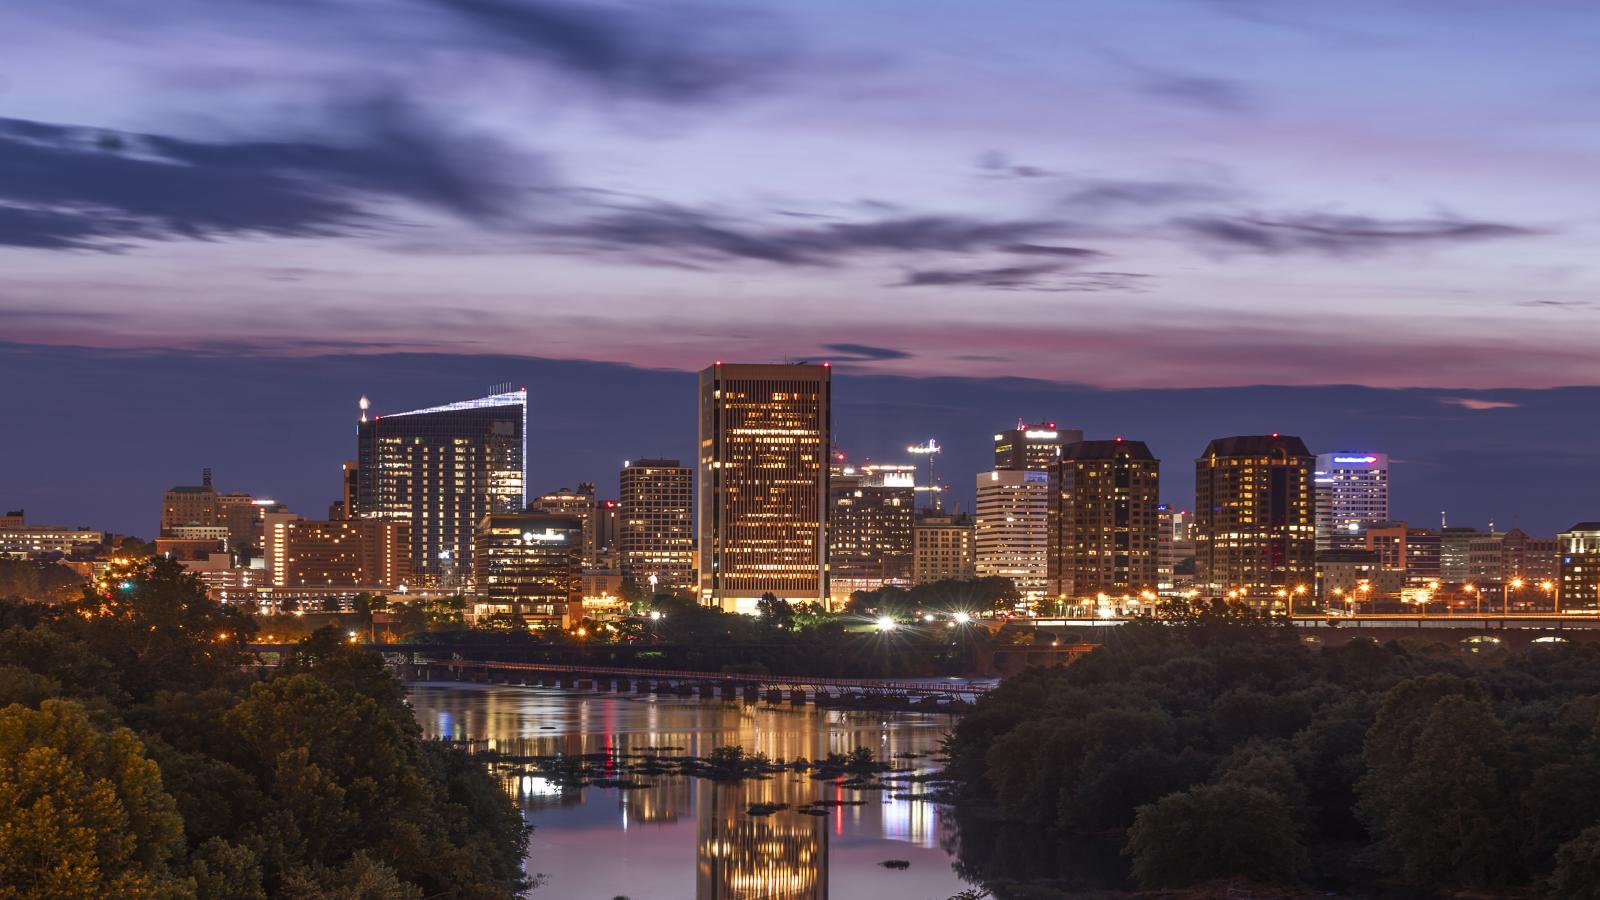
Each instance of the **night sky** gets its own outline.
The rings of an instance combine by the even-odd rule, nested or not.
[[[1324,5],[1260,0],[601,3],[494,0],[79,0],[0,5],[0,421],[0,508],[28,507],[31,519],[152,533],[160,490],[214,466],[221,487],[278,496],[303,514],[320,514],[353,447],[354,400],[366,392],[381,412],[458,399],[505,381],[527,384],[534,398],[533,489],[595,479],[610,493],[622,458],[692,450],[692,371],[712,361],[834,360],[840,444],[854,454],[899,459],[903,445],[935,436],[949,447],[943,469],[965,497],[994,431],[1026,416],[1147,440],[1165,463],[1165,494],[1187,505],[1193,458],[1213,435],[1277,430],[1302,434],[1314,450],[1381,450],[1395,455],[1395,512],[1421,523],[1516,524],[1544,533],[1600,515],[1596,412],[1600,380],[1600,271],[1596,271],[1600,17],[1589,0],[1361,0]]]

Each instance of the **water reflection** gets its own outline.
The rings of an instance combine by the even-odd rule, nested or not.
[[[888,790],[859,790],[794,772],[730,783],[679,775],[661,776],[608,772],[641,782],[635,789],[590,786],[576,790],[534,773],[507,769],[503,783],[537,829],[528,868],[545,875],[547,896],[684,900],[874,900],[947,897],[970,886],[953,872],[947,847],[956,843],[937,806],[920,798],[921,785],[897,785]],[[554,689],[418,684],[410,696],[426,735],[476,743],[512,755],[673,753],[704,757],[717,746],[739,746],[773,760],[818,759],[866,745],[881,759],[926,772],[951,719],[935,714],[843,711],[801,707],[562,692]],[[770,815],[751,815],[752,804],[786,804],[789,808]],[[910,862],[908,870],[891,870],[879,864],[889,859]]]

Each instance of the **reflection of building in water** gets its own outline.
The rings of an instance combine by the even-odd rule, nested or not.
[[[690,810],[692,785],[695,779],[685,776],[640,776],[633,777],[651,784],[648,788],[618,791],[618,803],[623,815],[623,823],[667,823],[676,821]]]
[[[931,849],[937,846],[936,817],[933,806],[930,802],[920,799],[915,800],[886,795],[881,804],[882,825],[882,835],[885,839],[900,841]]]
[[[765,781],[751,780],[731,784],[705,780],[697,781],[697,900],[826,900],[828,835],[824,819],[787,810],[768,816],[749,816],[748,806],[759,803],[802,805],[810,799],[810,785],[798,784],[794,778],[780,777]]]

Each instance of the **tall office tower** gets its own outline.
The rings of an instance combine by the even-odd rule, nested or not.
[[[472,560],[474,589],[479,601],[475,607],[475,616],[507,618],[529,626],[544,625],[575,626],[582,618],[582,559],[583,521],[575,517],[536,512],[488,513],[478,525]]]
[[[1157,507],[1158,536],[1157,551],[1157,593],[1164,597],[1178,596],[1193,581],[1195,548],[1194,539],[1194,518],[1192,513],[1186,510],[1174,510],[1169,505],[1163,504]]]
[[[702,600],[728,610],[753,613],[763,592],[794,601],[828,601],[826,517],[829,449],[831,445],[831,369],[826,365],[746,365],[718,363],[700,373],[698,518],[699,570]]]
[[[1211,441],[1196,463],[1196,585],[1206,596],[1223,596],[1233,591],[1242,601],[1258,606],[1271,605],[1280,590],[1312,585],[1314,576],[1315,524],[1312,474],[1315,460],[1299,437],[1274,435],[1224,437]]]
[[[654,575],[658,589],[695,588],[695,552],[693,506],[693,471],[675,459],[641,459],[627,462],[621,471],[618,532],[619,559],[622,574],[643,585]]]
[[[1471,580],[1471,545],[1474,538],[1481,534],[1474,528],[1468,527],[1443,527],[1440,531],[1440,576],[1443,581],[1460,584]]]
[[[1016,428],[994,434],[995,466],[996,470],[1026,470],[1049,471],[1061,457],[1062,446],[1083,440],[1083,432],[1078,429],[1059,429],[1055,423],[1028,424],[1019,420]]]
[[[1557,585],[1557,600],[1562,611],[1600,610],[1600,521],[1577,523],[1557,536],[1560,554],[1559,577]]]
[[[289,520],[282,530],[284,568],[279,587],[362,587],[382,591],[391,591],[409,580],[411,570],[409,524],[401,521],[364,520]]]
[[[259,501],[250,494],[239,493],[217,494],[216,523],[227,529],[229,549],[236,551],[246,547],[259,548],[260,534],[260,512],[265,501]]]
[[[1372,523],[1366,529],[1364,549],[1376,553],[1379,564],[1385,570],[1404,573],[1406,583],[1416,585],[1439,581],[1442,577],[1441,551],[1442,543],[1440,534],[1433,530],[1409,527],[1405,522]]]
[[[915,466],[906,465],[865,465],[858,468],[839,462],[834,465],[830,474],[830,506],[828,527],[830,588],[836,597],[846,597],[855,590],[872,590],[886,583],[908,583],[913,565],[913,522],[916,499]]]
[[[974,535],[976,576],[1010,578],[1027,599],[1034,600],[1042,596],[1047,588],[1049,538],[1050,476],[1048,471],[1022,470],[998,470],[977,474]]]
[[[1154,591],[1158,583],[1159,497],[1159,463],[1143,441],[1115,440],[1080,441],[1065,446],[1050,483],[1048,521],[1048,590],[1058,598],[1080,600],[1101,593],[1120,595]]]
[[[557,490],[540,496],[529,503],[529,510],[578,518],[583,524],[582,550],[585,568],[594,568],[597,552],[597,492],[594,482],[580,482],[576,490],[563,487]]]
[[[913,523],[913,559],[912,582],[918,584],[943,580],[972,579],[975,575],[974,525],[970,516],[939,513],[926,511],[918,514]]]
[[[515,390],[425,409],[367,417],[367,398],[362,398],[353,517],[409,521],[413,571],[425,580],[448,585],[463,581],[471,575],[473,541],[477,525],[490,513],[517,512],[523,509],[527,390]]]
[[[1364,533],[1368,523],[1383,522],[1389,520],[1389,460],[1387,454],[1342,451],[1317,455],[1314,477],[1316,493],[1316,543],[1318,551],[1359,549],[1365,546]]]
[[[211,468],[204,468],[201,485],[184,485],[172,487],[164,493],[159,535],[171,535],[174,528],[188,526],[205,527],[218,525],[218,495],[213,486]]]

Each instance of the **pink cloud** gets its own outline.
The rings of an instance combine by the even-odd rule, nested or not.
[[[1467,397],[1449,397],[1440,399],[1441,403],[1458,406],[1465,409],[1479,411],[1500,409],[1517,408],[1520,404],[1514,402],[1491,400]]]

